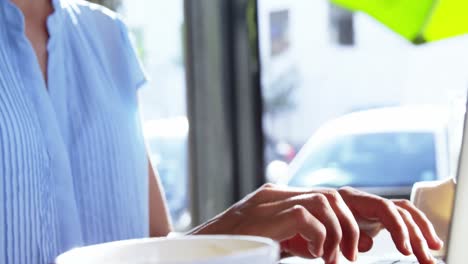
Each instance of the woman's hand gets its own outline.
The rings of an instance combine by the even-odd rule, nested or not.
[[[442,246],[442,242],[437,236],[431,224],[423,214],[408,202],[403,200],[395,201],[388,200],[350,188],[343,188],[338,191],[329,189],[305,191],[267,184],[262,187],[207,223],[193,230],[191,234],[227,234],[254,235],[268,237],[280,242],[284,253],[307,258],[323,258],[327,264],[337,263],[340,251],[350,261],[356,260],[358,252],[368,251],[372,246],[374,237],[382,228],[386,228],[391,234],[394,242],[399,251],[407,256],[414,253],[421,263],[435,263],[428,249],[439,250]]]
[[[370,250],[373,242],[372,239],[383,227],[389,231],[398,250],[405,255],[415,254],[420,263],[436,263],[428,249],[437,250],[442,249],[443,243],[437,235],[432,225],[424,214],[415,207],[412,203],[407,200],[395,200],[391,201],[380,197],[359,191],[352,188],[347,187],[339,190],[341,196],[352,212],[360,227],[360,236],[358,248],[361,253]]]

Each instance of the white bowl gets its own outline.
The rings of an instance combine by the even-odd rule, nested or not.
[[[56,264],[173,264],[213,264],[217,263],[228,264],[276,264],[279,259],[279,247],[277,243],[272,240],[266,238],[247,236],[211,236],[190,236],[174,238],[151,238],[119,241],[73,249],[59,256],[56,260]]]

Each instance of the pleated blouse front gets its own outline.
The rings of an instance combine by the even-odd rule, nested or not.
[[[73,247],[115,240],[148,236],[148,184],[147,161],[138,112],[136,91],[146,80],[129,40],[127,30],[120,18],[110,11],[83,1],[65,0],[53,0],[54,12],[48,19],[47,24],[50,37],[48,45],[48,82],[46,86],[33,49],[25,35],[23,14],[8,0],[0,0],[0,263],[11,264],[51,263],[58,254]]]

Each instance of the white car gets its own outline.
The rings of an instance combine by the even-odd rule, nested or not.
[[[450,152],[447,129],[449,117],[447,109],[434,106],[400,106],[374,109],[351,113],[330,121],[322,126],[305,144],[287,168],[287,177],[269,176],[280,183],[298,187],[331,187],[352,186],[373,193],[389,197],[408,197],[413,184],[418,181],[434,180],[448,177],[450,173]],[[267,173],[274,174],[274,169],[268,168]]]

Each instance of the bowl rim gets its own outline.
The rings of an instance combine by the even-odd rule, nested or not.
[[[259,254],[266,255],[273,260],[279,260],[280,251],[279,248],[279,243],[269,238],[256,236],[240,235],[187,235],[189,236],[169,237],[139,238],[113,241],[109,242],[96,244],[73,248],[67,251],[62,253],[56,257],[54,263],[59,264],[66,263],[65,261],[76,258],[77,254],[81,254],[89,250],[95,251],[101,249],[105,250],[106,248],[113,247],[124,247],[128,245],[135,245],[153,243],[171,241],[204,240],[217,240],[246,241],[259,243],[261,246],[236,252],[223,256],[215,256],[204,259],[203,261],[215,261],[229,256],[229,258],[234,260],[241,257],[243,258]],[[190,263],[185,261],[184,261],[176,263]],[[170,261],[165,261],[165,263],[173,263]]]

